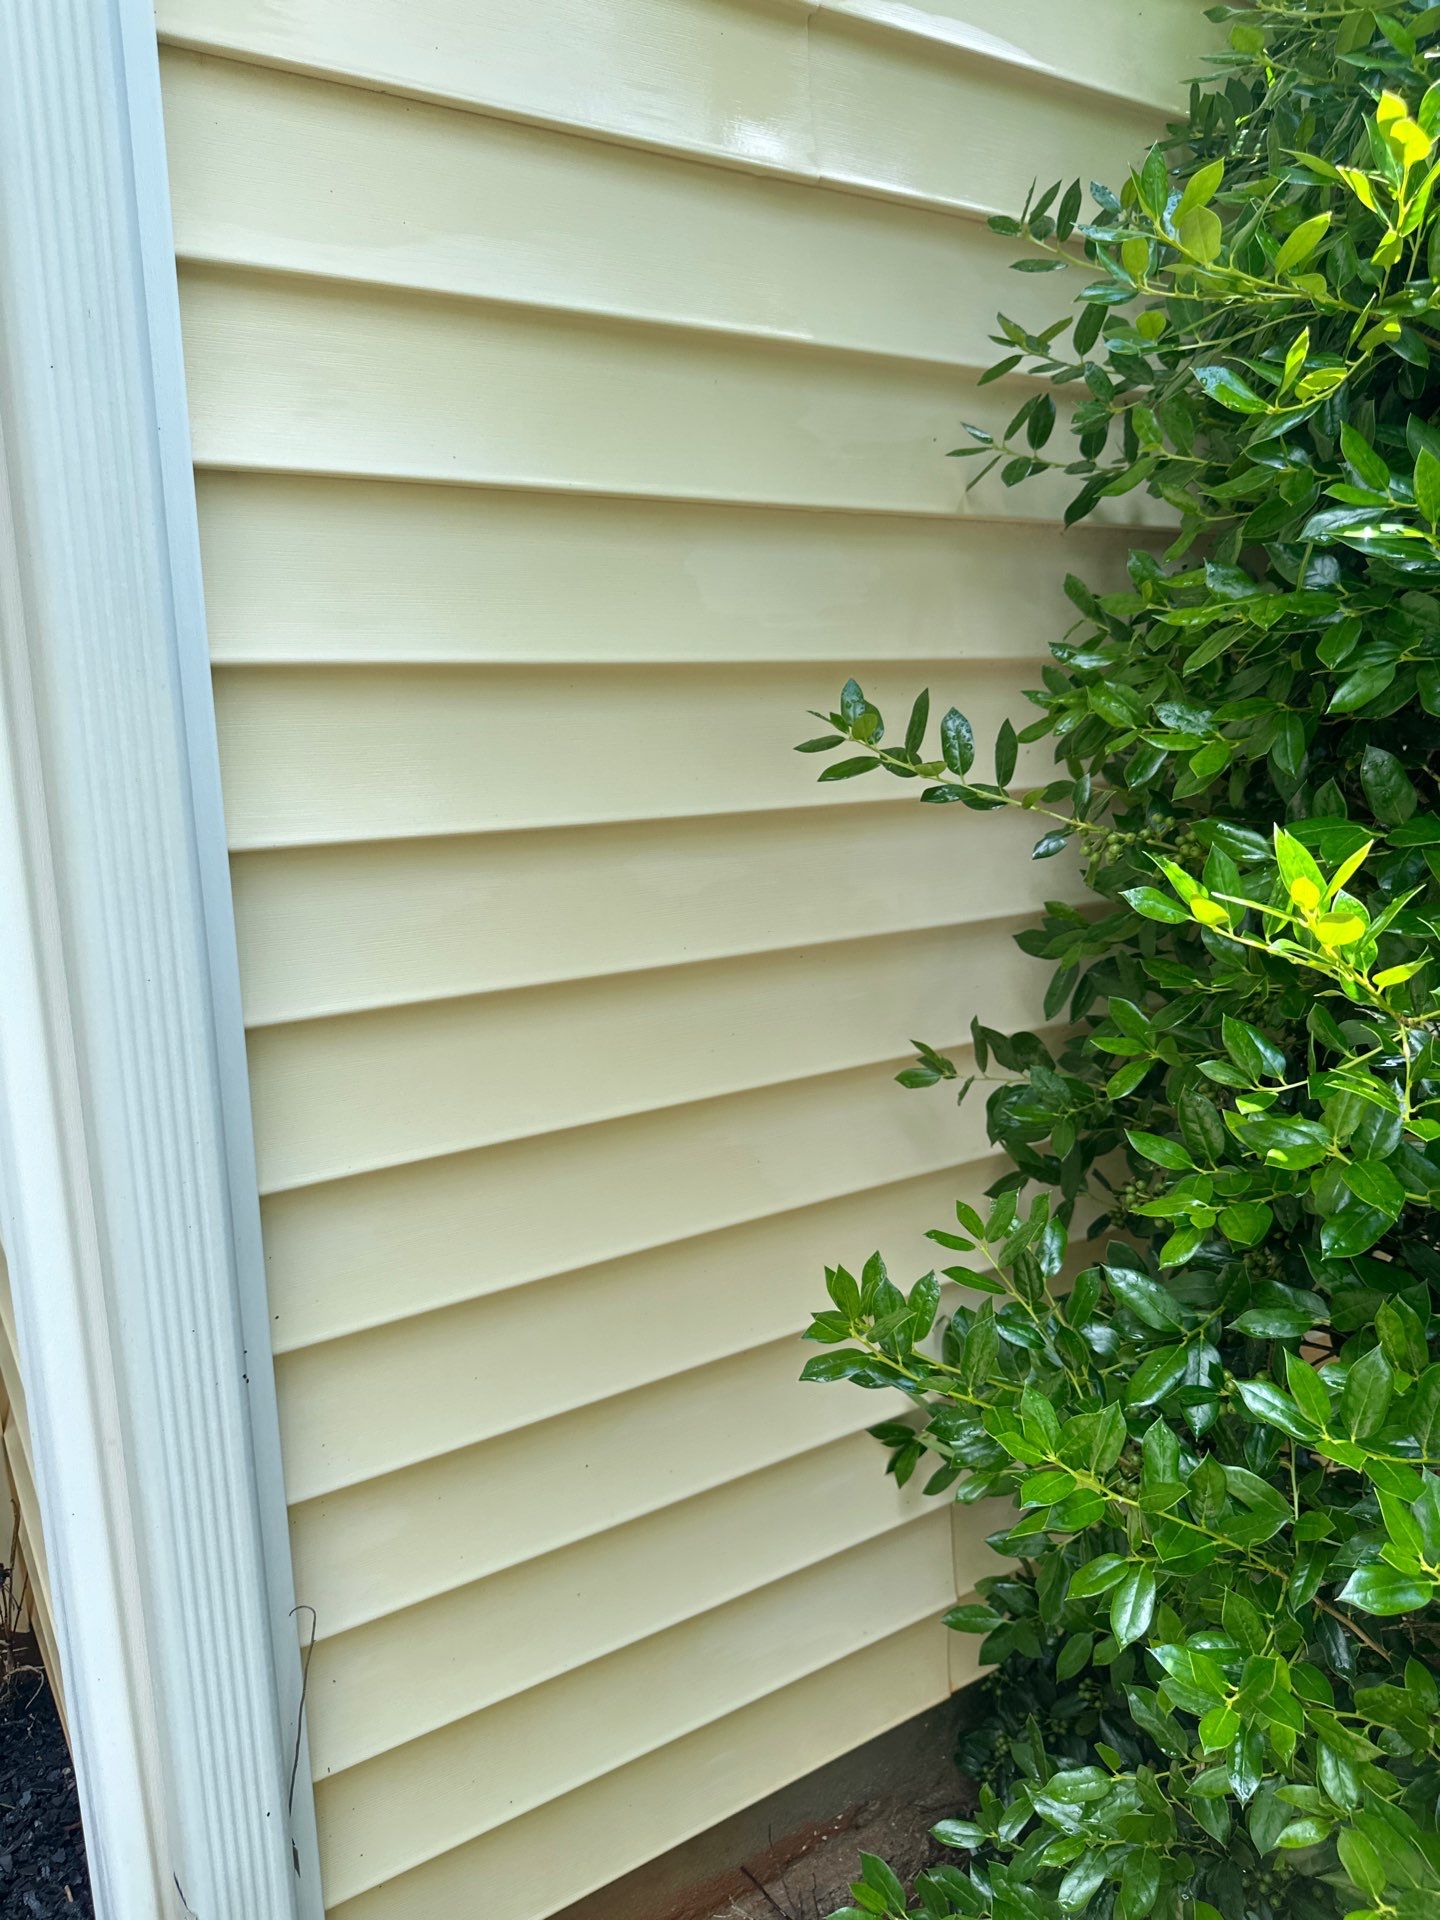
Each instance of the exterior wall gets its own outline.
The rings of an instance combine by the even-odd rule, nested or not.
[[[0,1248],[0,1563],[8,1567],[14,1591],[22,1600],[25,1624],[34,1632],[63,1718],[63,1681],[57,1656],[50,1600],[49,1577],[41,1531],[26,1406],[20,1376],[14,1314],[5,1255]]]
[[[1108,566],[1119,529],[1058,536],[1055,491],[963,493],[970,468],[944,459],[961,418],[1004,421],[1014,393],[974,384],[994,308],[1048,315],[1054,283],[1014,275],[979,215],[1016,204],[1033,174],[1112,174],[1147,141],[1204,25],[1191,0],[1014,0],[998,40],[987,0],[161,0],[159,12],[196,458],[299,1599],[316,1610],[309,1706],[328,1903],[343,1920],[539,1917],[937,1699],[967,1676],[965,1649],[933,1622],[978,1566],[978,1525],[892,1488],[861,1429],[883,1413],[875,1397],[794,1385],[820,1260],[885,1242],[909,1272],[927,1265],[919,1232],[990,1177],[978,1116],[892,1089],[907,1033],[958,1043],[976,1007],[1001,1024],[1034,1004],[1008,936],[1059,877],[1024,860],[1027,833],[863,785],[820,795],[789,744],[851,666],[895,700],[927,680],[990,732],[1057,628],[1062,573]]]

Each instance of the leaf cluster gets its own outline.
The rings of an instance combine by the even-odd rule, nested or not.
[[[1055,899],[1018,944],[1050,967],[1040,1030],[1006,1034],[974,1023],[968,1060],[922,1044],[902,1083],[985,1099],[988,1133],[1010,1162],[979,1211],[963,1202],[930,1236],[948,1262],[902,1290],[879,1258],[830,1269],[806,1375],[903,1395],[877,1431],[896,1479],[948,1498],[1004,1502],[991,1542],[1005,1562],[951,1618],[1007,1680],[976,1816],[936,1830],[969,1860],[930,1870],[908,1896],[882,1862],[867,1860],[851,1915],[1110,1920],[1419,1920],[1440,1910],[1440,836],[1440,86],[1432,85],[1440,9],[1294,0],[1211,10],[1227,41],[1181,122],[1117,191],[1058,181],[994,227],[1028,243],[1019,269],[1083,277],[1072,313],[1037,334],[1001,316],[991,380],[1018,394],[1004,433],[973,427],[960,454],[1011,486],[1058,472],[1074,480],[1067,522],[1157,501],[1164,523],[1138,537],[1123,585],[1066,582],[1075,617],[1030,697],[1035,717],[980,751],[968,718],[918,695],[898,738],[854,679],[802,751],[826,756],[821,780],[910,779],[922,803],[1035,815],[1034,857],[1082,868],[1091,901]],[[1056,767],[1036,786],[1020,775],[1045,741]]]

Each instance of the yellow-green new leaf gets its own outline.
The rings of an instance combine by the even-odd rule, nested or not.
[[[1291,388],[1303,369],[1310,347],[1310,330],[1308,326],[1301,329],[1286,354],[1279,391],[1282,396]]]
[[[1177,224],[1195,210],[1205,208],[1218,190],[1222,182],[1224,174],[1224,163],[1222,159],[1215,159],[1198,169],[1186,185],[1176,208]]]
[[[1219,255],[1222,245],[1222,227],[1218,216],[1209,207],[1197,207],[1177,219],[1177,234],[1181,245],[1188,254],[1207,265]]]
[[[1418,125],[1414,120],[1405,115],[1392,123],[1387,130],[1387,138],[1392,148],[1397,154],[1406,168],[1421,163],[1428,158],[1433,146],[1433,141]]]
[[[1364,863],[1374,846],[1373,840],[1368,840],[1345,859],[1332,878],[1326,889],[1325,896],[1327,903],[1332,901]]]
[[[1359,915],[1340,912],[1330,912],[1319,916],[1314,923],[1314,932],[1325,948],[1336,949],[1354,944],[1365,934],[1366,923]]]
[[[1428,963],[1427,959],[1391,966],[1374,975],[1374,985],[1383,989],[1402,984],[1417,975]]]
[[[1332,216],[1328,210],[1311,217],[1296,227],[1281,246],[1275,258],[1274,269],[1277,274],[1283,274],[1303,264],[1314,251],[1330,226]]]
[[[1347,186],[1369,211],[1379,215],[1380,210],[1371,177],[1356,168],[1350,167],[1341,167],[1337,170]]]

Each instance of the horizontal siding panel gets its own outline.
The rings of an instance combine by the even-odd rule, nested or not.
[[[293,1500],[310,1498],[491,1437],[800,1331],[824,1300],[820,1258],[858,1267],[877,1243],[905,1285],[945,1257],[922,1238],[927,1227],[953,1225],[953,1201],[977,1199],[992,1170],[989,1161],[980,1169],[934,1176],[664,1247],[279,1358],[278,1377],[287,1483]],[[545,1353],[543,1368],[515,1367],[513,1355]]]
[[[157,20],[162,37],[357,79],[388,89],[434,95],[515,115],[582,124],[638,140],[720,153],[804,171],[809,167],[804,36],[790,7],[717,0],[629,0],[597,7],[588,0],[427,0],[399,9],[392,0],[159,0]]]
[[[18,1539],[18,1516],[12,1496],[2,1474],[0,1474],[0,1564],[9,1569],[14,1565]],[[9,1407],[4,1390],[3,1374],[0,1374],[0,1458],[3,1458],[4,1429],[9,1417]]]
[[[901,1396],[842,1387],[800,1389],[795,1381],[808,1349],[796,1338],[712,1364],[482,1444],[292,1509],[297,1592],[316,1609],[318,1637],[329,1636],[696,1494],[874,1424],[907,1405]]]
[[[18,1537],[24,1568],[30,1580],[29,1607],[31,1625],[53,1645],[54,1617],[50,1578],[24,1400],[20,1389],[14,1353],[7,1343],[3,1343],[5,1365],[0,1374],[0,1399],[8,1402],[0,1428],[0,1445],[4,1454],[4,1471],[0,1473],[0,1484],[8,1477],[18,1512]],[[59,1674],[53,1661],[46,1672]]]
[[[0,1507],[0,1558],[9,1569],[13,1586],[23,1601],[23,1619],[34,1632],[63,1723],[63,1688],[54,1633],[53,1601],[42,1527],[25,1393],[20,1371],[18,1337],[7,1263],[0,1249]]]
[[[973,367],[997,357],[988,340],[998,307],[1037,330],[1055,316],[1059,295],[1054,281],[1017,279],[1009,270],[1016,243],[951,215],[687,161],[268,70],[171,51],[165,69],[167,130],[179,254],[187,261],[212,261],[722,330]]]
[[[1183,92],[1179,77],[1206,72],[1204,55],[1214,49],[1215,37],[1202,11],[1187,0],[1088,0],[1084,6],[1065,5],[1059,0],[1009,0],[1001,15],[993,0],[819,0],[823,8],[885,30],[1001,63],[1026,67],[1052,82],[1080,86],[1169,110],[1178,104]]]
[[[949,1631],[928,1620],[851,1656],[839,1669],[825,1669],[503,1827],[334,1910],[330,1920],[430,1920],[449,1911],[462,1915],[483,1887],[485,1920],[537,1920],[946,1697],[951,1689]]]
[[[1041,972],[1017,964],[1007,923],[979,922],[957,935],[946,929],[403,1008],[251,1032],[250,1065],[261,1186],[288,1187],[344,1175],[883,1060],[908,1029],[950,1041],[980,1009],[1000,1028],[1024,1022]]]
[[[48,1630],[54,1629],[48,1568],[40,1522],[38,1498],[29,1450],[29,1441],[20,1416],[12,1405],[0,1431],[8,1472],[20,1514],[19,1539],[24,1557],[25,1570],[30,1575],[32,1624],[41,1624]]]
[[[1161,118],[1149,103],[1111,92],[1101,103],[1078,87],[1041,84],[1031,57],[1008,58],[1003,35],[992,35],[982,60],[941,34],[876,31],[889,8],[841,13],[822,2],[811,31],[812,105],[822,174],[877,193],[909,195],[926,202],[1014,215],[1033,182],[1076,176],[1118,184],[1161,132]],[[1086,13],[1095,15],[1092,45],[1121,25],[1124,7],[1085,0]],[[1046,12],[1062,12],[1064,0],[1049,0]]]
[[[1080,884],[1072,863],[1032,862],[1028,855],[1042,823],[1017,811],[987,821],[977,833],[950,808],[853,808],[406,842],[263,852],[237,856],[232,864],[247,1022],[254,1026],[604,975],[814,943],[1029,913],[1050,897],[1076,897]]]
[[[15,1530],[4,1556],[13,1571],[18,1561],[22,1588],[28,1574],[27,1613],[39,1641],[48,1676],[59,1701],[61,1682],[55,1650],[51,1593],[42,1529],[25,1393],[20,1371],[18,1338],[7,1264],[0,1250],[0,1454],[0,1499],[6,1510],[0,1520],[5,1535]]]
[[[866,1646],[939,1613],[953,1598],[949,1514],[941,1507],[896,1534],[863,1545],[439,1731],[417,1744],[318,1784],[316,1804],[323,1848],[333,1864],[326,1897],[340,1902],[628,1763],[811,1673],[852,1657]]]
[[[1092,31],[1054,40],[1051,22],[1065,11],[1061,0],[1028,7],[1017,45],[991,32],[981,52],[934,25],[939,8],[845,10],[791,0],[627,0],[598,8],[589,0],[490,0],[478,10],[466,0],[426,0],[424,24],[384,0],[159,0],[161,35],[193,46],[247,53],[276,64],[326,72],[396,92],[421,94],[510,116],[568,125],[624,142],[668,147],[747,167],[864,186],[971,210],[1011,210],[1036,174],[1117,173],[1158,131],[1156,109],[1105,83],[1109,50],[1134,34],[1134,8],[1119,0],[1086,9]],[[1037,84],[1037,54],[1048,39],[1053,57],[1070,55],[1077,87]],[[893,109],[899,101],[906,135],[896,141]],[[1104,100],[1085,97],[1086,81],[1107,88]],[[1184,11],[1174,0],[1162,13],[1167,25]],[[1181,43],[1194,45],[1194,27],[1181,27]]]
[[[6,1385],[12,1406],[18,1409],[22,1425],[26,1424],[24,1396],[19,1374],[19,1352],[18,1331],[6,1259],[0,1249],[0,1380]]]
[[[4,1400],[7,1418],[14,1430],[16,1444],[23,1453],[33,1477],[33,1462],[26,1400],[19,1370],[18,1354],[14,1339],[13,1329],[0,1318],[0,1393]],[[33,1522],[38,1520],[38,1510],[27,1517]]]
[[[993,477],[968,494],[974,463],[946,460],[966,417],[999,432],[1017,403],[1013,381],[979,388],[968,374],[844,354],[555,313],[192,266],[182,273],[181,290],[194,447],[199,465],[332,473],[889,512],[992,513],[1054,519],[1075,490],[1073,480],[1047,474],[1010,493]],[[1160,522],[1154,503],[1128,495],[1097,510],[1096,520]]]
[[[270,1195],[262,1207],[275,1347],[287,1351],[694,1235],[976,1160],[987,1152],[981,1107],[972,1100],[959,1114],[942,1094],[900,1096],[891,1077],[901,1062],[892,1062],[750,1092]]]
[[[317,1777],[335,1773],[657,1633],[929,1512],[916,1480],[901,1490],[881,1471],[877,1442],[860,1432],[768,1468],[317,1644],[312,1661],[308,1709],[311,1759]]]
[[[878,798],[913,806],[918,790],[882,775],[817,790],[818,761],[792,749],[816,724],[807,713],[838,701],[843,671],[803,667],[527,669],[523,667],[323,670],[225,669],[217,675],[216,695],[229,836],[236,850],[806,806],[818,810]],[[1020,722],[1029,711],[1021,692],[1035,668],[982,666],[932,670],[937,689],[949,684],[985,744],[1008,713]],[[887,666],[868,675],[865,690],[903,720],[924,670]],[[1037,745],[1022,758],[1018,778],[1042,777],[1049,756]]]
[[[1070,620],[1061,586],[1068,571],[1105,586],[1122,583],[1123,536],[1085,524],[1066,533],[1045,524],[815,513],[556,493],[471,489],[256,473],[208,472],[197,476],[211,648],[218,663],[483,663],[776,662],[921,661],[1038,660]]]

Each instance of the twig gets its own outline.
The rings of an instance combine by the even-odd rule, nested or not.
[[[742,1865],[739,1870],[742,1874],[760,1894],[780,1920],[798,1920],[798,1917],[779,1904],[767,1889],[748,1867]]]

